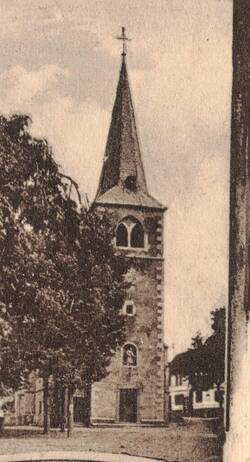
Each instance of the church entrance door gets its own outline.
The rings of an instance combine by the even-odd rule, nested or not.
[[[137,419],[137,390],[135,389],[121,389],[120,392],[120,399],[119,414],[119,418],[120,422],[136,423]]]

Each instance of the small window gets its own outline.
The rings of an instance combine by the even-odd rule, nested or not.
[[[136,223],[133,227],[131,231],[131,247],[136,248],[143,248],[144,246],[144,231],[142,226],[140,223]]]
[[[222,402],[223,402],[224,398],[224,391],[222,390],[215,390],[215,401],[219,403]]]
[[[123,365],[126,366],[133,367],[137,366],[137,349],[135,345],[133,344],[127,343],[123,348]]]
[[[42,401],[39,401],[39,415],[42,414]]]
[[[132,300],[128,300],[126,301],[125,302],[123,308],[123,313],[128,316],[134,316],[136,311],[134,303]]]
[[[126,226],[122,223],[121,222],[117,228],[116,235],[116,245],[120,247],[128,247],[128,231]]]
[[[133,308],[134,310],[133,304],[127,304],[126,309],[126,313],[129,315],[133,315]]]
[[[179,395],[175,395],[175,405],[183,405],[184,403],[184,395],[182,394],[177,394]]]
[[[179,385],[177,386],[182,385],[182,376],[181,375],[177,375],[176,378],[176,385]]]
[[[202,392],[203,391],[199,390],[197,391],[196,392],[196,401],[197,403],[202,402]]]
[[[132,176],[128,176],[125,181],[125,185],[127,189],[131,191],[135,191],[136,189],[136,177],[131,175]]]

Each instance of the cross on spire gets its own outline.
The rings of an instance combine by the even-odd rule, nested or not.
[[[132,39],[129,39],[126,35],[125,31],[125,27],[122,27],[122,31],[121,36],[116,37],[116,39],[124,41],[123,42],[123,47],[122,56],[125,57],[127,53],[126,46],[126,41],[130,41]]]

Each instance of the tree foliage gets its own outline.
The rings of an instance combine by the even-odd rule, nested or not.
[[[205,341],[199,332],[192,339],[191,348],[177,356],[172,362],[171,367],[171,373],[173,374],[178,373],[184,376],[188,377],[189,382],[193,390],[206,390],[216,385],[219,389],[224,380],[225,366],[225,307],[221,307],[211,312],[211,323],[212,333]]]
[[[125,262],[115,257],[111,240],[113,230],[106,214],[101,216],[92,209],[88,212],[72,198],[72,189],[76,190],[76,197],[80,198],[77,184],[68,176],[63,175],[46,140],[33,138],[29,131],[30,119],[25,116],[13,116],[9,118],[1,116],[0,121],[0,169],[1,173],[0,194],[0,250],[1,260],[0,283],[0,374],[3,387],[19,388],[31,370],[38,370],[41,377],[52,377],[64,386],[84,386],[105,376],[112,356],[124,337],[124,322],[120,312],[123,300]]]

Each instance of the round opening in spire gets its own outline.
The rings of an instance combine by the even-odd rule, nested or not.
[[[125,181],[125,186],[128,190],[132,191],[136,191],[137,186],[136,177],[136,176],[131,175],[127,177]]]

